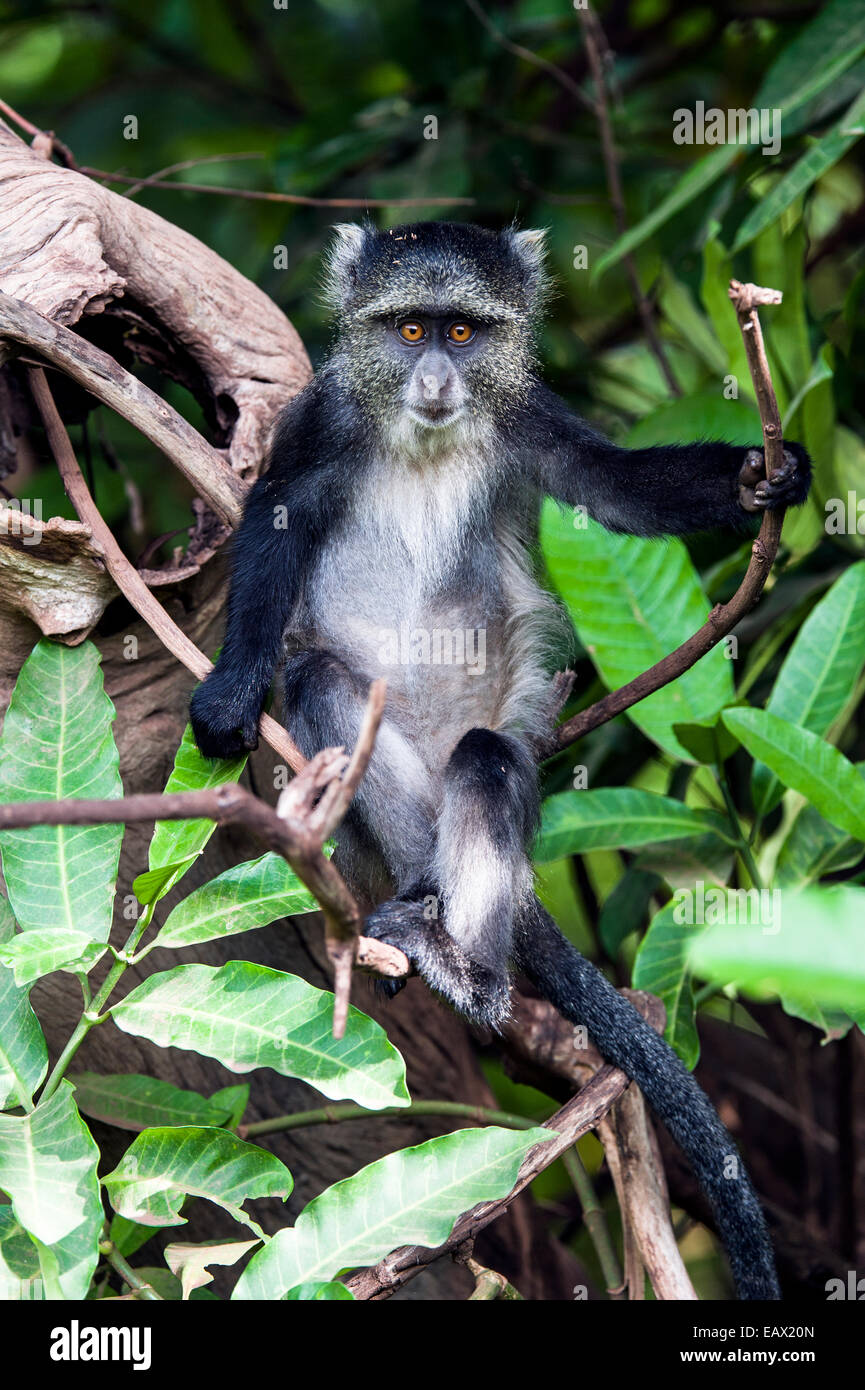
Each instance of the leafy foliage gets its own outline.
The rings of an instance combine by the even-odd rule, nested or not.
[[[193,1125],[146,1129],[133,1142],[119,1165],[103,1179],[112,1208],[128,1220],[152,1227],[184,1223],[179,1209],[188,1196],[202,1197],[221,1206],[238,1221],[249,1226],[260,1236],[261,1230],[242,1209],[242,1202],[264,1196],[289,1197],[293,1184],[290,1173],[276,1157],[260,1147],[246,1143],[223,1129]]]
[[[391,1154],[323,1192],[304,1209],[293,1227],[278,1232],[250,1262],[235,1289],[234,1297],[241,1300],[282,1298],[297,1287],[331,1279],[342,1269],[373,1264],[398,1245],[412,1243],[434,1246],[447,1239],[457,1215],[482,1201],[506,1195],[513,1187],[522,1159],[533,1145],[553,1139],[553,1132],[540,1128],[516,1132],[491,1126],[481,1130],[464,1130]]]
[[[97,652],[91,643],[72,648],[45,641],[39,642],[21,669],[0,736],[0,799],[9,802],[75,797],[110,798],[122,795],[117,753],[111,731],[115,709],[103,691]],[[56,933],[76,933],[74,960],[83,954],[90,942],[106,943],[110,929],[114,887],[123,826],[42,826],[0,833],[0,852],[10,902],[22,933],[49,925]]]
[[[183,965],[152,975],[112,1008],[113,1021],[124,1031],[167,1046],[190,1049],[215,1058],[234,1071],[242,1073],[266,1065],[285,1075],[301,1077],[332,1098],[349,1098],[372,1109],[408,1103],[404,1063],[378,1024],[351,1007],[344,1037],[336,1040],[332,1034],[333,996],[292,975],[244,961],[233,961],[219,968],[202,965]]]
[[[144,24],[136,1],[5,17],[0,76],[4,97],[32,121],[58,131],[82,163],[139,176],[189,160],[212,160],[178,175],[202,184],[364,200],[439,197],[435,206],[377,209],[380,224],[438,216],[547,226],[557,293],[540,346],[550,382],[610,434],[633,447],[710,436],[748,446],[760,437],[753,390],[726,287],[731,275],[780,288],[784,299],[762,318],[786,435],[804,441],[816,465],[812,501],[785,521],[781,560],[762,602],[734,636],[685,675],[548,764],[537,864],[562,926],[635,985],[658,992],[668,1009],[667,1037],[690,1066],[698,1059],[700,1018],[718,990],[732,998],[771,997],[831,1040],[864,1023],[861,929],[865,841],[865,580],[865,417],[863,411],[865,264],[861,242],[865,20],[859,0],[754,18],[699,6],[598,7],[614,56],[614,122],[629,228],[621,234],[609,201],[594,122],[550,76],[508,49],[518,43],[586,83],[576,16],[534,4],[487,8],[502,44],[465,4],[439,7],[433,44],[422,0],[344,0],[261,17],[252,7],[155,5]],[[340,1047],[329,1036],[329,996],[297,979],[248,963],[169,966],[117,1002],[124,959],[112,963],[112,986],[102,998],[92,967],[107,954],[121,827],[3,831],[0,846],[8,899],[0,897],[0,1171],[0,1290],[68,1300],[124,1287],[105,1260],[95,1147],[80,1113],[138,1135],[103,1189],[117,1200],[107,1235],[116,1254],[133,1260],[157,1219],[176,1222],[187,1197],[221,1201],[242,1221],[247,1198],[290,1190],[291,1176],[238,1136],[249,1088],[239,1084],[207,1097],[138,1075],[75,1073],[73,1054],[92,1021],[84,1014],[66,1063],[52,1072],[29,986],[57,969],[76,973],[104,1026],[216,1057],[239,1074],[264,1065],[371,1108],[407,1107],[403,1062],[376,1024],[355,1011]],[[465,1205],[507,1190],[532,1134],[474,1129],[394,1153],[322,1193],[250,1259],[236,1296],[332,1301],[351,1298],[338,1274],[412,1240],[440,1241]],[[635,676],[683,641],[732,590],[748,559],[747,537],[659,542],[612,536],[568,509],[544,508],[540,559],[576,629],[577,706]],[[120,795],[118,759],[95,646],[39,642],[22,668],[0,738],[0,800]],[[179,193],[149,185],[132,195],[218,250],[285,308],[317,362],[329,336],[316,288],[321,250],[339,210]],[[203,852],[214,824],[162,822],[133,886],[142,909],[128,949],[196,947],[266,926],[314,904],[282,859],[266,854],[189,893],[163,918],[161,903]],[[91,467],[96,501],[130,555],[142,551],[126,492],[136,487],[149,536],[170,535],[190,523],[188,490],[130,426],[103,418]],[[700,99],[708,106],[780,110],[784,145],[769,157],[755,140],[709,148],[673,144],[671,113]],[[137,1267],[163,1298],[210,1298],[208,1262],[232,1268],[252,1247],[242,1239],[214,1247],[168,1247],[167,1268]],[[219,785],[241,776],[245,760],[208,764],[185,730],[167,790]],[[624,256],[631,252],[681,395],[675,397],[640,330]],[[35,448],[26,484],[48,515],[74,515],[57,475]],[[158,388],[217,443],[197,403],[173,381]],[[125,139],[125,113],[136,112],[142,138]],[[437,138],[423,138],[430,114],[440,123]],[[514,1089],[491,1070],[500,1098]]]

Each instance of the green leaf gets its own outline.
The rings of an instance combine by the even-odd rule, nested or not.
[[[135,1266],[135,1275],[147,1284],[158,1294],[160,1299],[166,1301],[182,1301],[184,1297],[181,1280],[167,1269],[160,1266]],[[189,1296],[190,1301],[220,1301],[211,1289],[198,1287],[192,1290]],[[153,1233],[151,1228],[148,1238],[152,1238]]]
[[[83,1072],[68,1078],[75,1087],[77,1106],[87,1115],[125,1130],[139,1131],[152,1127],[201,1125],[220,1126],[230,1117],[230,1107],[206,1098],[193,1091],[181,1089],[165,1081],[139,1074],[102,1074]]]
[[[641,870],[631,864],[604,903],[598,921],[598,936],[610,958],[615,959],[623,942],[632,932],[640,930],[646,922],[653,894],[661,888],[661,880],[657,874]]]
[[[661,274],[658,292],[659,307],[673,330],[687,343],[690,350],[697,352],[714,377],[721,377],[727,369],[727,356],[713,331],[710,323],[697,306],[687,285],[676,278],[670,267],[665,265]]]
[[[760,284],[772,286],[782,292],[783,300],[765,315],[765,335],[768,347],[769,359],[777,361],[780,371],[776,371],[776,392],[782,416],[787,409],[789,393],[795,393],[808,376],[812,366],[812,353],[805,310],[802,265],[806,250],[804,230],[800,222],[788,235],[780,222],[765,228],[754,244],[751,255],[754,274]]]
[[[33,928],[14,937],[0,946],[0,963],[13,971],[16,984],[26,985],[59,969],[74,967],[78,971],[86,973],[104,953],[104,946],[83,933],[60,928]]]
[[[749,447],[761,438],[761,426],[755,407],[746,399],[726,399],[716,386],[661,405],[642,417],[627,433],[627,447],[638,448],[669,443],[688,438],[709,438]]]
[[[538,863],[548,863],[567,855],[602,848],[637,848],[657,842],[692,837],[709,831],[732,844],[729,827],[724,817],[712,811],[695,810],[672,798],[633,788],[602,788],[594,791],[568,791],[546,798],[543,804],[540,835],[533,856]]]
[[[174,1046],[215,1058],[231,1070],[242,1073],[265,1065],[284,1075],[302,1078],[331,1098],[352,1099],[371,1110],[410,1103],[405,1082],[405,1064],[378,1024],[351,1006],[344,1038],[337,1040],[332,1037],[333,994],[319,990],[296,976],[246,962],[231,962],[219,968],[198,964],[182,966],[149,977],[111,1010],[114,1021],[123,1031],[147,1038],[161,1046]]]
[[[46,1043],[38,1020],[29,1003],[28,991],[17,984],[10,970],[0,967],[0,1109],[28,1106],[35,1090],[45,1078],[48,1063]],[[13,914],[6,899],[0,894],[0,944],[5,945],[13,938],[15,926]]]
[[[169,886],[173,885],[201,853],[201,849],[179,860],[170,862],[157,869],[144,871],[133,880],[132,889],[142,906],[148,906],[156,902],[169,891]]]
[[[865,548],[865,510],[862,506],[862,500],[865,495],[865,443],[851,430],[840,424],[836,427],[830,467],[826,471],[826,477],[815,479],[815,490],[819,492],[820,516],[827,535],[846,550],[861,554]]]
[[[755,238],[766,227],[780,218],[782,214],[820,178],[847,153],[865,131],[861,124],[865,108],[865,92],[854,100],[836,127],[811,145],[807,151],[765,196],[761,197],[739,228],[732,249],[732,254],[739,252]]]
[[[821,6],[813,17],[780,52],[766,74],[752,105],[759,108],[782,107],[787,115],[831,84],[865,51],[865,13],[860,0],[831,0],[828,4]]]
[[[737,742],[726,728],[722,725],[719,716],[712,719],[687,723],[678,723],[673,726],[675,735],[691,757],[701,764],[714,765],[725,762],[736,750]]]
[[[115,1213],[112,1217],[109,1229],[109,1238],[121,1255],[128,1257],[138,1251],[145,1243],[153,1238],[153,1228],[138,1223],[129,1221]]]
[[[789,995],[781,995],[781,1003],[786,1013],[794,1017],[800,1018],[823,1032],[824,1036],[822,1042],[835,1041],[845,1036],[854,1025],[855,1020],[843,1010],[821,1008],[812,998],[794,998]],[[858,1010],[858,1021],[861,1027],[865,1028],[865,1008]]]
[[[64,1080],[53,1096],[24,1117],[0,1115],[0,1187],[10,1198],[14,1215],[36,1246],[45,1293],[48,1299],[82,1300],[85,1296],[98,1259],[98,1241],[104,1218],[97,1175],[98,1149],[77,1111],[71,1086]]]
[[[775,868],[775,880],[779,887],[801,887],[824,876],[856,865],[865,853],[862,842],[846,834],[828,823],[813,806],[805,805],[797,816],[782,845]],[[859,774],[865,779],[865,761],[855,765]]]
[[[787,407],[781,426],[786,434],[796,413],[804,403],[807,397],[820,386],[832,381],[834,377],[831,346],[827,343],[823,343],[806,379]],[[829,433],[831,439],[831,429]]]
[[[781,668],[767,705],[769,712],[823,737],[853,693],[865,660],[865,562],[858,562],[846,570],[814,608],[800,629]],[[755,807],[761,815],[767,814],[780,799],[784,788],[764,764],[756,763],[752,773],[752,794]]]
[[[492,1126],[480,1129],[464,1129],[388,1155],[326,1190],[302,1211],[293,1228],[280,1230],[250,1261],[231,1296],[241,1300],[281,1299],[291,1288],[310,1282],[331,1281],[341,1270],[372,1265],[398,1246],[417,1243],[432,1248],[446,1240],[458,1215],[481,1202],[505,1196],[514,1186],[522,1160],[532,1147],[555,1136],[543,1127],[520,1132]]]
[[[865,784],[853,765],[838,750],[811,732],[792,724],[770,712],[753,709],[731,709],[723,713],[724,722],[754,757],[763,760],[784,785],[806,797],[828,821],[861,840],[865,840]]]
[[[217,824],[207,819],[156,822],[149,852],[149,873],[173,866],[173,871],[167,876],[159,891],[155,891],[155,881],[151,879],[144,886],[151,902],[165,896],[178,881],[207,843]],[[212,788],[237,781],[247,761],[247,755],[229,760],[208,760],[201,755],[195,743],[191,725],[187,725],[175,758],[174,766],[165,787],[165,793],[171,793]]]
[[[723,346],[727,361],[726,374],[733,376],[737,383],[740,403],[755,407],[756,400],[745,350],[735,313],[731,309],[728,287],[733,274],[732,262],[728,251],[717,236],[718,225],[714,224],[703,248],[703,266],[700,292],[702,301],[719,341]]]
[[[236,1128],[241,1122],[249,1100],[250,1088],[248,1083],[226,1086],[212,1093],[210,1100],[211,1105],[220,1109],[225,1109],[226,1117],[221,1123],[230,1128]]]
[[[687,551],[679,540],[658,541],[611,534],[589,519],[585,529],[574,529],[574,514],[547,499],[542,510],[541,536],[548,570],[573,619],[580,638],[609,689],[619,687],[663,658],[690,636],[705,620],[710,609]],[[689,757],[672,732],[673,723],[698,721],[713,715],[734,698],[731,665],[717,646],[686,673],[628,710],[629,717],[660,746],[680,759]]]
[[[38,1251],[29,1235],[16,1219],[11,1205],[0,1205],[0,1300],[7,1302],[36,1301],[44,1297],[42,1285]]]
[[[720,146],[703,156],[690,166],[668,195],[657,202],[650,213],[616,240],[613,246],[596,263],[592,277],[593,281],[599,279],[605,272],[638,247],[670,219],[680,213],[709,189],[748,147],[735,144]]]
[[[98,650],[90,641],[72,648],[41,639],[21,668],[0,736],[0,801],[11,802],[73,798],[115,798],[123,795],[111,725],[115,716],[114,707],[104,692]],[[123,825],[71,826],[35,826],[0,833],[0,848],[9,899],[22,932],[40,928],[60,928],[82,934],[93,941],[107,942],[110,928]]]
[[[220,938],[267,925],[281,918],[317,910],[317,901],[281,856],[269,853],[256,860],[239,864],[193,892],[172,910],[158,936],[157,944],[161,947],[177,948]]]
[[[352,1292],[343,1284],[338,1281],[322,1282],[310,1281],[291,1288],[283,1297],[287,1301],[355,1301]]]
[[[731,873],[735,857],[734,849],[715,834],[705,834],[700,836],[664,842],[646,847],[638,855],[634,862],[638,868],[658,874],[669,887],[675,890],[680,888],[693,889],[701,882],[721,885],[726,883]]]
[[[242,1205],[245,1201],[263,1197],[288,1198],[293,1186],[290,1172],[274,1155],[256,1145],[244,1141],[224,1129],[192,1126],[150,1128],[137,1136],[116,1168],[103,1179],[112,1208],[128,1220],[149,1226],[169,1226],[187,1223],[179,1211],[187,1196],[206,1198],[261,1236],[260,1228],[249,1218]]]
[[[704,927],[680,922],[679,905],[674,901],[667,904],[655,914],[636,955],[632,980],[633,988],[646,990],[661,997],[667,1012],[665,1037],[689,1068],[693,1069],[699,1058],[700,1045],[696,1025],[695,1007],[687,956],[696,932],[702,932]]]
[[[704,977],[724,982],[735,981],[741,988],[762,998],[775,993],[830,1009],[855,1010],[865,1009],[865,888],[846,885],[808,889],[801,893],[784,892],[780,930],[769,931],[722,925],[711,927],[695,941],[690,954],[691,966]]]

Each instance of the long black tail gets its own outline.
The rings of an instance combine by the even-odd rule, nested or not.
[[[675,1053],[601,973],[566,940],[538,900],[519,917],[514,945],[514,961],[550,1003],[572,1022],[586,1026],[601,1054],[634,1080],[687,1157],[711,1205],[729,1260],[740,1300],[771,1300],[780,1298],[770,1239],[761,1206],[735,1145],[706,1095]]]

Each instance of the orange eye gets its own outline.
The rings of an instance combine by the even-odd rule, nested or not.
[[[403,340],[409,343],[417,343],[423,340],[425,336],[425,331],[422,325],[416,321],[407,321],[398,326],[399,334]]]
[[[469,324],[462,322],[456,322],[450,326],[447,332],[447,337],[453,342],[460,345],[469,342],[474,336],[475,331]]]

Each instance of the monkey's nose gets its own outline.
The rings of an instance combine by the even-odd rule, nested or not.
[[[423,393],[426,400],[438,400],[444,382],[440,381],[439,377],[431,372],[422,376]]]

